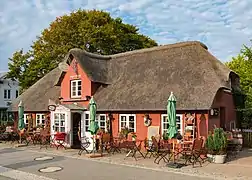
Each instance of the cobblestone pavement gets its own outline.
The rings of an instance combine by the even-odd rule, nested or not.
[[[83,179],[83,177],[88,177],[95,180],[106,179],[120,179],[124,180],[145,178],[146,180],[153,179],[157,176],[161,179],[166,179],[181,180],[186,178],[188,180],[207,180],[211,178],[214,179],[232,179],[241,180],[252,179],[250,174],[252,166],[245,166],[244,163],[236,161],[224,165],[208,164],[206,163],[201,167],[192,168],[191,166],[185,167],[181,169],[172,169],[165,167],[163,163],[159,165],[154,164],[152,159],[140,159],[136,161],[132,158],[124,159],[126,155],[117,154],[100,158],[91,159],[83,155],[81,157],[77,155],[77,151],[72,149],[67,150],[43,149],[40,150],[38,146],[33,146],[18,148],[7,148],[7,145],[0,147],[0,175],[13,178],[13,177],[18,175],[18,178],[24,177],[32,179],[38,178],[43,179],[76,179]],[[50,172],[58,169],[56,168],[63,168],[56,172]],[[43,173],[37,171],[42,168]],[[7,168],[4,173],[3,168]],[[37,157],[37,161],[33,160]],[[44,169],[47,167],[52,167],[50,168]]]

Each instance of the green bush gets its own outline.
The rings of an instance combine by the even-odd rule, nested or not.
[[[214,134],[210,133],[206,141],[206,147],[209,153],[217,155],[226,154],[227,142],[227,138],[225,133],[223,129],[221,128],[215,128],[214,130]]]

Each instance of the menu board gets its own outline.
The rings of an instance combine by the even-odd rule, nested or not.
[[[159,135],[159,126],[150,126],[149,125],[148,130],[147,138],[150,140],[153,135],[155,137]]]

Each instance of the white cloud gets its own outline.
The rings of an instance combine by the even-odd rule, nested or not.
[[[250,39],[252,35],[252,8],[252,1],[248,0],[182,0],[178,1],[156,0],[60,0],[13,0],[9,1],[0,1],[0,70],[7,70],[8,59],[14,51],[23,48],[27,50],[31,44],[44,28],[48,27],[49,23],[57,17],[70,12],[79,8],[86,9],[100,9],[109,11],[113,17],[121,17],[124,22],[136,25],[140,30],[140,32],[149,36],[161,44],[173,43],[186,40],[199,40],[206,44],[211,52],[222,61],[230,60],[232,56],[236,56],[244,43],[250,45]]]

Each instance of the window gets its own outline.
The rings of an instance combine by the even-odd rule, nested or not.
[[[24,121],[27,126],[29,123],[29,117],[30,119],[29,114],[24,114]]]
[[[98,122],[99,128],[105,131],[106,132],[107,131],[106,126],[106,115],[104,114],[100,114],[96,116],[96,121]]]
[[[119,118],[119,130],[120,132],[122,128],[126,127],[128,128],[130,132],[136,132],[136,115],[128,114],[121,114]]]
[[[161,130],[162,134],[166,131],[167,133],[169,126],[169,125],[168,121],[167,116],[166,114],[162,114],[161,117]],[[177,114],[176,116],[176,120],[178,132],[182,135],[183,135],[183,129],[182,124],[183,126],[182,121],[182,115]]]
[[[43,114],[36,114],[36,126],[39,125],[43,125],[44,127],[45,123],[45,115]]]
[[[98,122],[98,124],[99,128],[104,130],[105,132],[107,131],[106,124],[106,115],[104,114],[97,114],[96,118],[96,122]],[[86,132],[90,131],[87,129],[89,129],[90,121],[90,117],[89,112],[85,112],[85,132]]]
[[[71,83],[71,98],[77,98],[81,97],[81,80],[72,80]]]
[[[4,93],[4,99],[11,99],[11,90],[6,90],[5,88]]]
[[[19,95],[19,92],[20,91],[16,90],[16,99]]]
[[[66,114],[64,113],[54,113],[54,131],[57,132],[65,132],[65,128]]]

